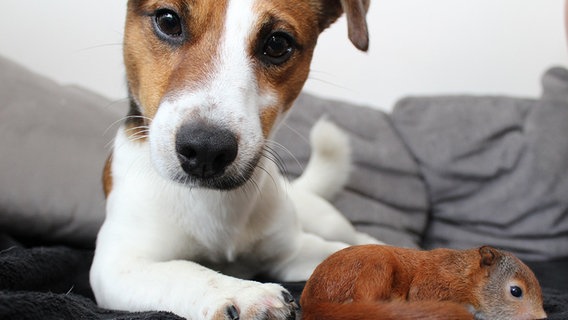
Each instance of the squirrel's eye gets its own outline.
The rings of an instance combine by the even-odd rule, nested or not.
[[[521,288],[517,286],[511,286],[510,288],[510,292],[513,297],[519,298],[523,296],[523,292]]]
[[[154,22],[155,28],[159,36],[167,40],[174,41],[178,41],[182,39],[183,33],[182,21],[177,13],[171,10],[167,9],[160,9],[155,12],[154,17]]]

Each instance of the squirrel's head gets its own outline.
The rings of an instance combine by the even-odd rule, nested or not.
[[[503,251],[487,246],[479,247],[481,278],[481,285],[479,295],[480,298],[478,311],[486,318],[491,319],[542,319],[546,318],[546,314],[543,308],[543,303],[541,289],[537,279],[529,267],[511,253]]]

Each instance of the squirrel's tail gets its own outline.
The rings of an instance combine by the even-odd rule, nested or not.
[[[305,320],[410,320],[418,319],[433,320],[457,320],[474,319],[473,314],[471,314],[465,306],[457,303],[445,301],[415,301],[411,302],[401,301],[365,302],[335,303],[325,302],[323,303],[315,302],[302,305],[302,319]]]
[[[327,119],[323,118],[318,120],[312,129],[310,135],[311,152],[310,159],[302,175],[293,182],[294,186],[320,196],[325,199],[330,200],[344,187],[350,175],[351,163],[351,152],[348,135]]]

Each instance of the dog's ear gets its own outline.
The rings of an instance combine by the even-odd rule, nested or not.
[[[348,27],[348,37],[357,49],[364,51],[368,51],[369,41],[368,29],[366,19],[366,15],[370,4],[370,0],[319,0],[318,3],[320,7],[320,22],[319,20],[320,31],[322,31],[331,25],[343,12],[346,15]]]

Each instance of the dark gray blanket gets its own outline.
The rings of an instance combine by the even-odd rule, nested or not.
[[[102,309],[95,304],[88,280],[88,273],[93,254],[92,250],[80,250],[67,247],[39,247],[26,249],[21,247],[13,247],[0,252],[0,319],[12,319],[16,320],[33,319],[43,320],[60,319],[182,319],[176,315],[165,312],[142,312],[134,313]],[[568,261],[549,263],[540,263],[535,270],[542,283],[548,285],[553,285],[556,287],[544,287],[545,309],[551,319],[568,319]],[[303,283],[289,283],[283,285],[289,289],[298,302]]]
[[[31,319],[45,320],[56,319],[183,319],[169,312],[129,312],[109,310],[98,307],[94,301],[94,296],[90,288],[88,276],[94,252],[90,250],[83,250],[60,246],[58,247],[39,247],[31,248],[13,247],[0,252],[0,319],[12,319],[16,320]],[[295,297],[298,302],[304,283],[287,283],[283,284]]]

